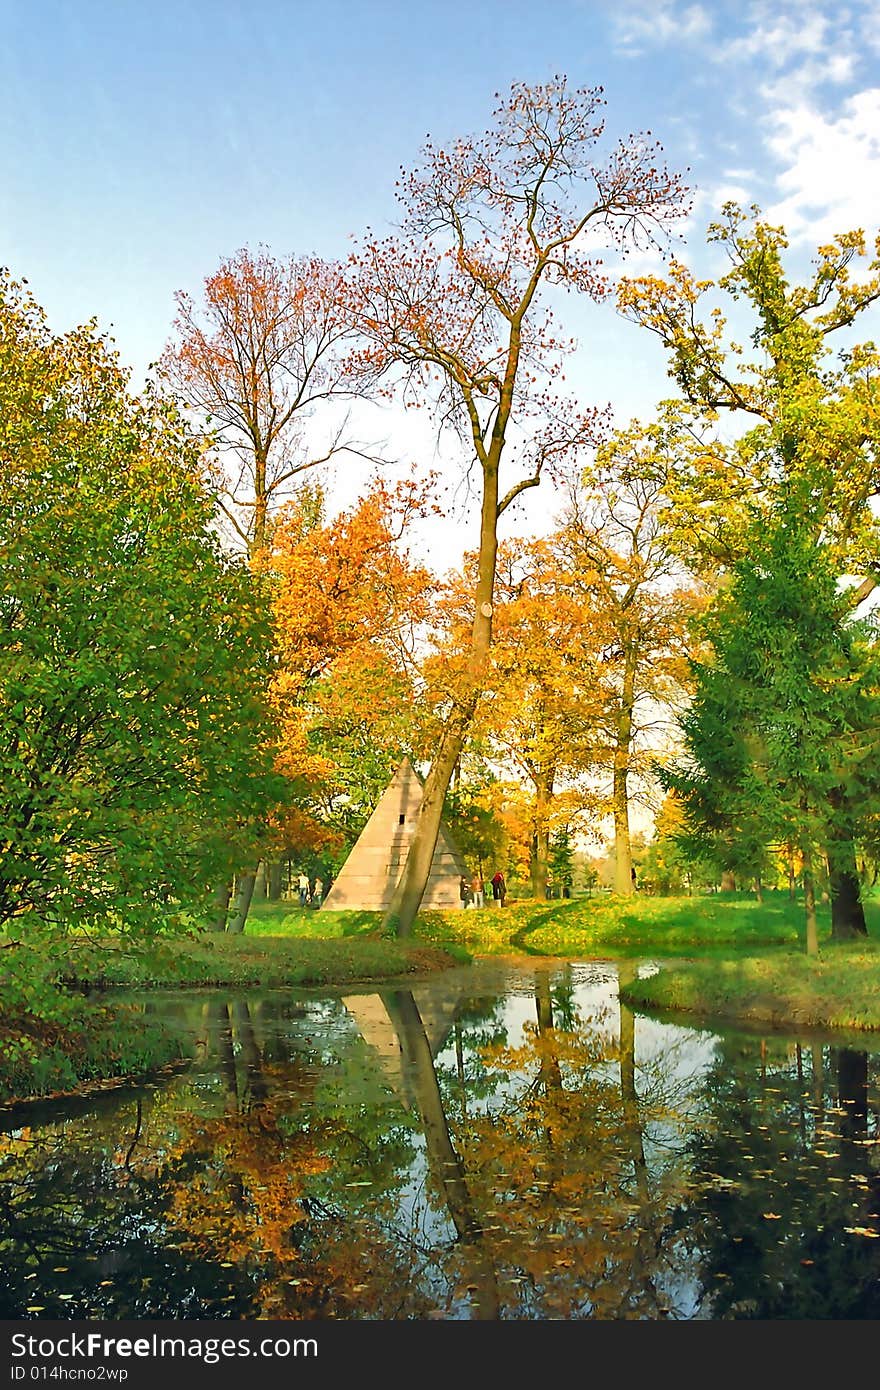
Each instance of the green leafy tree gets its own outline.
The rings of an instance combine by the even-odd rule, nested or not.
[[[664,775],[682,801],[692,849],[706,844],[717,855],[720,842],[740,861],[727,866],[758,873],[769,845],[797,845],[803,858],[808,952],[818,949],[813,885],[818,851],[826,849],[832,871],[840,866],[839,847],[850,827],[842,821],[837,796],[841,788],[846,806],[875,804],[880,787],[877,745],[879,668],[875,626],[851,619],[848,596],[839,589],[830,550],[816,542],[810,525],[799,513],[781,516],[772,529],[753,533],[750,556],[735,564],[731,588],[721,596],[705,623],[714,653],[708,661],[693,664],[697,691],[683,722],[687,760]],[[835,935],[848,934],[838,923]]]
[[[666,405],[660,424],[650,432],[654,470],[663,480],[670,531],[680,552],[705,571],[724,574],[749,549],[756,515],[771,523],[781,508],[800,517],[822,543],[838,577],[849,579],[849,605],[855,610],[880,580],[880,535],[875,504],[880,491],[878,352],[872,340],[853,344],[853,331],[880,297],[880,254],[868,263],[868,277],[857,280],[851,271],[868,257],[863,230],[845,231],[817,250],[809,277],[794,283],[786,264],[788,243],[783,230],[762,220],[756,207],[747,212],[730,202],[707,235],[727,256],[730,269],[716,281],[698,281],[681,262],[671,261],[667,278],[645,277],[622,282],[619,301],[623,313],[659,336],[669,352],[669,370],[684,398]],[[833,924],[840,933],[865,931],[851,829],[859,817],[844,785],[827,788],[834,808],[830,870]],[[748,333],[751,351],[728,335],[730,317]],[[721,414],[732,418],[741,429],[734,439],[716,427]],[[845,344],[834,355],[832,343]]]
[[[182,909],[196,909],[220,858],[275,793],[267,767],[269,727],[261,698],[268,641],[254,580],[242,566],[223,557],[211,529],[214,501],[203,489],[199,457],[172,408],[148,396],[140,402],[129,396],[125,374],[93,324],[56,338],[27,290],[4,274],[0,284],[0,920],[11,943],[5,961],[24,960],[29,940],[45,952],[66,933],[110,925],[131,937],[182,922]]]

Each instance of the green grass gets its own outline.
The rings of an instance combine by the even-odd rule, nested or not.
[[[627,1001],[634,1006],[774,1026],[868,1029],[880,1027],[880,946],[873,941],[843,945],[830,942],[830,909],[819,907],[821,957],[817,963],[806,958],[803,905],[784,892],[766,892],[763,904],[748,895],[655,898],[642,895],[621,899],[607,894],[560,902],[515,901],[502,909],[420,913],[414,939],[439,948],[483,955],[522,953],[567,957],[612,955],[648,957],[671,964],[657,975],[627,987]],[[248,931],[275,930],[306,941],[318,929],[346,942],[380,928],[379,913],[319,913],[271,904],[258,904]],[[880,937],[880,902],[869,896],[864,907],[872,938]]]
[[[312,939],[291,933],[285,936],[220,935],[163,942],[136,954],[107,950],[75,954],[64,974],[69,984],[105,989],[113,987],[185,987],[200,986],[261,987],[329,985],[394,978],[447,966],[462,958],[417,942],[411,944],[375,938],[337,936],[331,939]]]
[[[744,895],[720,895],[692,898],[618,897],[601,893],[590,898],[545,902],[530,901],[512,902],[502,909],[489,907],[479,910],[427,911],[418,915],[414,939],[444,948],[452,943],[473,953],[490,954],[517,952],[569,956],[611,951],[677,954],[734,947],[795,945],[804,939],[803,908],[784,894],[767,894],[763,905]],[[380,930],[380,913],[319,912],[273,903],[258,903],[253,907],[247,930],[248,936],[280,935],[308,939],[320,935],[329,939],[349,938]],[[827,908],[821,923],[828,934]]]
[[[661,970],[651,977],[634,981],[621,989],[621,999],[634,1007],[685,1014],[707,1020],[716,1019],[764,1025],[770,1028],[880,1030],[880,941],[826,944],[818,958],[808,958],[804,952],[785,951],[708,961],[694,961]]]

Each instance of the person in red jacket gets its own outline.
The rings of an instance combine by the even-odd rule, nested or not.
[[[506,884],[502,873],[499,869],[491,879],[493,898],[497,905],[503,907],[506,900]]]

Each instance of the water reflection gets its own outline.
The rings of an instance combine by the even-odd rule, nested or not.
[[[635,1017],[617,1002],[617,985],[636,965],[531,963],[525,968],[494,964],[457,970],[410,989],[322,997],[286,994],[150,998],[142,1008],[170,1013],[190,1031],[193,1061],[188,1071],[135,1090],[113,1090],[85,1102],[9,1112],[0,1142],[0,1314],[5,1317],[207,1318],[864,1318],[880,1316],[880,1147],[877,1112],[878,1054],[808,1041],[720,1036]]]

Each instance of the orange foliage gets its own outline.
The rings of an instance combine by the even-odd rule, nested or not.
[[[412,562],[400,543],[411,517],[427,508],[423,493],[410,482],[392,489],[377,480],[357,504],[327,525],[304,526],[302,515],[294,505],[281,513],[268,559],[276,640],[277,666],[270,694],[278,724],[277,768],[300,786],[312,802],[325,790],[325,800],[341,791],[333,762],[309,742],[314,730],[354,728],[374,746],[381,745],[383,727],[399,716],[403,690],[410,690],[405,664],[414,628],[425,619],[433,590],[430,572]],[[318,849],[332,845],[316,816],[301,810],[289,818],[290,842]]]
[[[223,261],[218,271],[205,279],[202,303],[181,292],[176,295],[175,337],[167,345],[160,361],[161,372],[175,394],[196,417],[214,447],[212,461],[227,521],[252,556],[261,552],[268,538],[270,514],[297,476],[346,446],[338,433],[316,456],[306,445],[303,428],[307,418],[312,426],[315,408],[347,393],[341,348],[348,331],[339,309],[340,267],[314,258],[276,258],[264,248],[255,253],[245,248]]]

